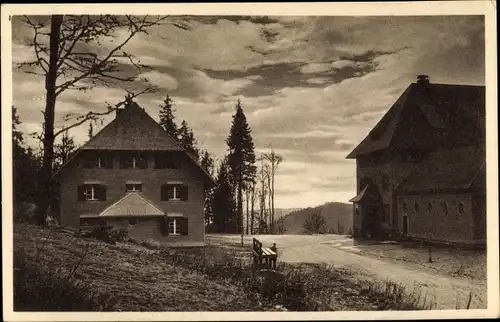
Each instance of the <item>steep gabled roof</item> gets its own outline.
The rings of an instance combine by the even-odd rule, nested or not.
[[[163,216],[164,212],[157,207],[150,201],[143,196],[138,193],[134,192],[130,192],[122,198],[101,212],[97,217],[133,217],[156,216]]]
[[[215,184],[214,180],[210,174],[202,167],[192,154],[189,153],[171,136],[142,108],[136,102],[132,102],[119,112],[115,119],[108,124],[92,138],[77,150],[72,157],[53,174],[53,178],[56,176],[83,151],[101,150],[134,151],[177,151],[184,152],[193,163],[200,169],[211,184]]]
[[[482,174],[484,177],[485,152],[484,148],[471,146],[431,152],[420,164],[418,164],[408,177],[402,180],[395,190],[399,192],[407,193],[432,191],[462,190],[471,188]]]
[[[184,149],[178,145],[170,135],[136,103],[132,102],[131,104],[121,111],[117,117],[91,139],[80,148],[83,150],[134,150],[157,151],[183,151]]]
[[[351,158],[392,147],[407,147],[411,146],[426,147],[446,145],[445,141],[457,145],[463,143],[467,145],[478,141],[484,136],[485,126],[485,86],[412,83],[364,139],[346,158]],[[431,135],[433,131],[444,131],[450,134],[441,140],[444,142],[437,142],[437,136]],[[408,132],[411,125],[417,128],[416,133],[425,135],[417,135]]]

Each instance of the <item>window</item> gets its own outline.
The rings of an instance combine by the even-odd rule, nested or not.
[[[104,185],[98,184],[85,184],[78,187],[77,191],[78,195],[78,200],[81,201],[105,201],[106,199],[106,188]]]
[[[180,235],[181,229],[181,219],[174,218],[170,218],[169,221],[169,235]]]
[[[126,186],[126,192],[141,192],[142,190],[142,184],[140,183],[127,183]]]
[[[100,154],[92,153],[86,155],[84,164],[85,168],[90,168],[88,169],[97,168],[113,168],[113,157],[112,155]]]
[[[428,205],[428,211],[429,213],[433,211],[432,210],[433,207],[432,203],[429,202]]]
[[[418,213],[419,211],[419,204],[417,203],[414,204],[414,209],[415,213]]]
[[[129,225],[132,226],[136,225],[138,221],[136,220],[138,219],[130,219],[129,221]]]
[[[464,214],[464,204],[461,202],[459,205],[458,209],[460,214]]]
[[[176,169],[180,168],[180,166],[178,160],[172,155],[168,155],[162,154],[160,155],[156,155],[154,159],[155,169],[162,169],[167,168],[172,169]]]
[[[448,209],[447,204],[448,203],[444,202],[442,204],[442,210],[444,214],[448,214]]]
[[[142,169],[147,168],[147,160],[145,156],[139,153],[131,152],[129,153],[123,153],[120,158],[120,167],[123,168],[140,168]]]
[[[179,200],[184,201],[188,200],[188,189],[186,185],[180,184],[167,184],[162,186],[161,193],[161,200],[163,201],[174,200]]]
[[[180,216],[176,216],[169,215],[162,219],[162,234],[165,236],[171,235],[173,236],[184,235],[188,235],[188,221],[186,217]]]

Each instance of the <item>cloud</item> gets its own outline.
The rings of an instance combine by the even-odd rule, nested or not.
[[[311,63],[313,64],[308,64],[301,67],[300,71],[305,74],[309,74],[322,73],[331,70],[332,67],[331,64],[327,63]]]
[[[137,79],[144,79],[148,82],[156,86],[169,90],[173,90],[177,89],[179,85],[176,79],[169,75],[165,73],[160,73],[156,71],[150,71],[141,74],[137,76]]]

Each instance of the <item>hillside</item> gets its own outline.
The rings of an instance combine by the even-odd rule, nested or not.
[[[283,226],[286,234],[300,234],[304,233],[303,224],[314,213],[319,212],[324,217],[328,227],[328,230],[333,233],[347,234],[352,225],[352,206],[351,204],[335,202],[331,202],[319,206],[306,208],[290,212],[290,213],[282,218],[283,222]]]

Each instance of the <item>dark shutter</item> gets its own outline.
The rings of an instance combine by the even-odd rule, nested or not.
[[[106,201],[106,186],[102,185],[98,185],[96,186],[98,194],[97,200],[98,199],[100,201]]]
[[[154,160],[154,166],[156,169],[160,169],[165,168],[165,164],[164,159],[161,155],[155,155]]]
[[[126,184],[125,187],[125,192],[128,192],[131,188],[131,184]]]
[[[77,188],[77,200],[80,201],[85,201],[85,185],[79,185]]]
[[[180,224],[180,234],[183,235],[188,235],[188,218],[186,217],[181,217],[176,219],[179,220]]]
[[[179,186],[181,194],[180,199],[183,201],[187,201],[188,199],[188,186],[186,185],[181,185]]]
[[[119,155],[120,161],[120,168],[122,169],[127,168],[127,157],[128,157],[126,153],[122,153]]]
[[[142,169],[144,169],[148,167],[147,160],[147,159],[146,155],[139,155],[138,158],[138,167]]]
[[[162,185],[161,188],[161,200],[163,201],[167,201],[169,200],[168,195],[168,185]]]
[[[106,154],[102,156],[101,162],[101,166],[105,168],[112,169],[113,167],[113,155],[109,154]]]
[[[168,217],[166,216],[161,218],[160,219],[160,226],[162,235],[167,236],[169,235],[169,224]]]

